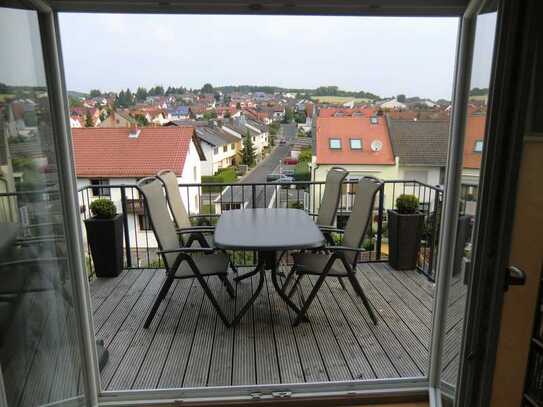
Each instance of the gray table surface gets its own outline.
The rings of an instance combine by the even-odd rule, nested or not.
[[[302,210],[298,209],[276,208],[258,208],[250,209],[225,211],[220,217],[215,229],[214,238],[215,246],[222,249],[234,249],[268,251],[308,249],[322,247],[325,243],[325,238],[310,216]]]

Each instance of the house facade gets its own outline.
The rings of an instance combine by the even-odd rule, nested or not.
[[[120,213],[123,206],[121,188],[115,186],[135,184],[139,179],[154,175],[160,170],[169,169],[175,172],[179,184],[201,183],[201,163],[205,158],[193,127],[149,127],[140,129],[136,128],[92,128],[72,129],[75,168],[78,190],[86,187],[86,198],[91,202],[96,199],[104,197],[112,200]],[[136,188],[128,187],[125,190],[129,236],[131,242],[146,241],[153,247],[157,247],[156,241],[147,218],[140,198]],[[198,214],[200,204],[199,200],[200,192],[198,187],[180,187],[180,192],[188,213]],[[83,212],[89,208],[81,208]]]
[[[134,118],[130,116],[127,112],[116,111],[114,110],[101,122],[99,123],[97,127],[104,128],[128,128],[136,124],[136,122]]]
[[[211,125],[205,126],[197,126],[196,133],[200,140],[201,144],[206,160],[202,162],[202,176],[208,176],[214,175],[220,169],[229,167],[238,163],[238,156],[241,149],[241,138],[224,130],[217,126]]]

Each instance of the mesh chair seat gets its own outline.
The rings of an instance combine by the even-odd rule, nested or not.
[[[196,256],[192,256],[192,259],[195,263],[202,276],[219,275],[227,275],[229,261],[229,257],[223,253],[217,253],[213,254],[209,254]],[[194,278],[194,272],[187,261],[183,261],[176,270],[175,274],[175,278]]]
[[[302,274],[321,275],[327,263],[331,257],[331,254],[315,253],[304,253],[293,254],[293,258],[296,265],[296,269],[297,273]],[[336,259],[328,273],[329,276],[346,277],[347,275],[347,271],[340,259]]]

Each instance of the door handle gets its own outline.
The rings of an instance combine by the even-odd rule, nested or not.
[[[526,276],[525,272],[514,266],[508,266],[505,271],[504,291],[508,291],[509,286],[520,286],[525,284],[526,280]]]

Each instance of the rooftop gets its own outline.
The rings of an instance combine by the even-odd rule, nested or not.
[[[190,144],[193,139],[194,127],[150,127],[139,129],[139,137],[129,137],[130,128],[72,128],[72,135],[75,163],[75,172],[78,177],[141,177],[153,175],[159,171],[166,168],[170,169],[181,175]]]

